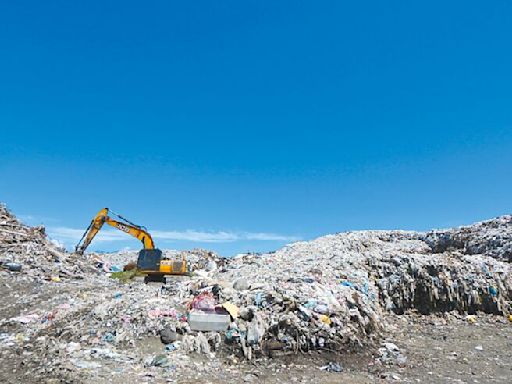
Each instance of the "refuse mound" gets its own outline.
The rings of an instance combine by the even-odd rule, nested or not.
[[[447,230],[434,230],[427,233],[423,238],[426,243],[431,247],[434,253],[441,253],[450,250],[457,250],[465,254],[472,255],[480,254],[492,257],[498,260],[512,262],[512,215],[505,215],[496,218],[471,225]]]
[[[440,254],[424,255],[419,254],[411,255],[388,254],[377,260],[368,260],[368,264],[372,269],[371,273],[379,289],[381,305],[397,314],[401,314],[410,309],[414,309],[423,314],[455,311],[473,314],[480,310],[485,313],[502,315],[510,312],[510,302],[512,295],[512,283],[510,271],[510,264],[501,262],[489,256],[477,255],[465,255],[455,251],[451,251]]]
[[[465,255],[455,250],[433,254],[422,233],[399,231],[358,231],[325,236],[312,241],[295,243],[271,254],[246,256],[230,261],[218,277],[232,282],[232,288],[221,291],[223,298],[254,313],[253,319],[238,319],[235,329],[245,333],[245,341],[241,341],[242,348],[247,349],[244,344],[258,348],[279,348],[283,350],[304,351],[315,349],[344,350],[348,346],[367,345],[376,339],[385,327],[384,312],[389,311],[399,314],[412,309],[424,314],[451,311],[474,313],[478,311],[495,314],[509,314],[512,294],[512,279],[509,264],[484,255]]]
[[[272,253],[240,255],[234,258],[223,258],[210,251],[199,249],[184,251],[163,250],[164,257],[175,258],[185,257],[191,265],[192,276],[170,277],[167,282],[146,284],[134,274],[134,279],[112,279],[128,265],[133,265],[138,251],[126,251],[105,254],[91,253],[77,259],[49,241],[41,227],[32,228],[22,224],[2,206],[0,210],[0,256],[2,263],[0,288],[18,292],[7,299],[0,320],[0,342],[4,355],[22,358],[27,373],[36,377],[90,382],[99,371],[105,378],[121,369],[132,374],[176,378],[181,370],[194,369],[192,355],[199,354],[225,362],[249,360],[295,354],[314,350],[335,353],[375,349],[389,332],[388,321],[397,314],[411,313],[432,314],[449,312],[472,316],[479,312],[509,316],[511,312],[512,288],[511,265],[507,253],[511,246],[512,230],[509,216],[456,229],[423,233],[408,231],[357,231],[327,235],[311,241],[296,242]],[[381,352],[382,359],[405,360],[390,342]],[[32,291],[25,290],[24,275],[40,280]],[[326,370],[338,371],[342,367],[334,363],[324,366]],[[21,271],[8,270],[11,263],[20,263]]]
[[[49,240],[46,235],[44,226],[30,227],[20,222],[4,205],[0,203],[0,267],[17,272],[22,269],[25,276],[31,277],[37,279],[44,277],[48,279],[73,278],[83,278],[86,271],[90,272],[93,270],[85,259],[78,260],[61,248]]]

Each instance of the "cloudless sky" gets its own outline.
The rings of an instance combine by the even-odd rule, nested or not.
[[[372,1],[204,1],[182,2],[156,1],[3,1],[0,5],[0,200],[29,224],[45,223],[51,236],[70,246],[99,209],[106,206],[161,234],[155,241],[162,248],[208,247],[227,255],[245,251],[270,251],[296,238],[307,239],[333,232],[357,229],[425,229],[465,224],[511,212],[512,190],[512,4],[506,1],[392,2]],[[114,250],[127,246],[137,249],[140,243],[121,234],[119,238],[96,240],[90,249]]]

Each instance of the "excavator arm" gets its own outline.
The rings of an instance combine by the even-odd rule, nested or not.
[[[126,233],[138,239],[143,243],[144,249],[153,250],[155,247],[153,240],[151,236],[144,227],[139,226],[130,222],[121,216],[109,211],[121,220],[116,220],[110,217],[108,208],[102,208],[93,219],[75,249],[76,254],[83,254],[89,245],[105,223]]]

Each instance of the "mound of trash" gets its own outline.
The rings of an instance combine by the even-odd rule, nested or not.
[[[130,369],[138,373],[170,367],[176,372],[191,363],[187,356],[193,352],[215,357],[251,360],[316,350],[343,353],[379,345],[388,330],[387,318],[410,311],[425,314],[452,312],[471,316],[480,312],[507,316],[511,314],[512,278],[509,253],[512,235],[511,217],[507,216],[457,229],[424,233],[408,231],[355,231],[324,236],[314,240],[293,243],[275,252],[264,254],[247,254],[228,259],[206,250],[178,251],[164,250],[164,257],[179,258],[185,256],[191,265],[191,276],[169,277],[166,283],[145,284],[140,278],[123,282],[110,278],[127,264],[136,260],[137,251],[102,254],[89,254],[78,260],[49,241],[40,227],[30,228],[20,223],[2,206],[0,212],[0,251],[4,270],[19,262],[21,270],[12,269],[0,276],[60,276],[64,279],[44,279],[36,294],[23,296],[23,310],[0,319],[0,325],[5,332],[0,335],[0,346],[8,353],[13,350],[19,355],[29,347],[32,354],[23,361],[42,377],[53,376],[74,379],[75,370]],[[147,346],[157,340],[156,353]]]
[[[475,255],[479,254],[492,257],[498,260],[512,262],[512,215],[505,215],[497,218],[485,221],[468,226],[445,230],[436,230],[428,232],[423,238],[427,244],[431,247],[434,253],[441,253],[450,250],[457,250],[465,254],[471,255]]]
[[[240,337],[240,345],[247,355],[247,345],[256,350],[277,348],[281,350],[302,351],[313,349],[342,350],[348,347],[367,345],[377,338],[385,327],[384,312],[391,311],[399,314],[412,309],[424,314],[451,311],[474,313],[478,311],[496,314],[510,314],[510,301],[512,297],[512,278],[509,264],[484,255],[465,255],[455,251],[433,254],[431,247],[420,233],[399,231],[358,231],[325,236],[309,242],[297,242],[274,253],[258,256],[251,255],[232,260],[216,277],[232,282],[232,286],[221,291],[222,298],[242,308],[240,317],[232,327]]]
[[[76,278],[83,278],[85,272],[90,272],[93,270],[90,265],[86,260],[77,260],[63,249],[49,240],[46,235],[44,226],[30,227],[20,222],[4,205],[0,203],[0,268],[17,272],[23,269],[24,275],[37,279],[43,278],[47,279]]]

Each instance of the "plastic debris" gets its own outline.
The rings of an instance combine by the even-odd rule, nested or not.
[[[204,292],[195,297],[190,304],[190,308],[192,309],[196,309],[201,311],[205,311],[209,312],[214,311],[215,307],[215,299],[211,293],[209,292]]]
[[[229,312],[229,314],[235,319],[239,317],[240,309],[235,305],[229,302],[226,302],[221,305]]]
[[[329,372],[341,373],[343,370],[343,368],[341,364],[340,363],[330,362],[326,365],[321,367],[320,369]]]
[[[28,315],[24,315],[12,318],[11,320],[17,322],[21,323],[26,324],[38,321],[40,319],[40,315],[36,314],[26,314]]]
[[[6,268],[10,271],[15,272],[21,272],[22,268],[22,265],[17,263],[7,262],[9,263],[5,263],[4,266]]]
[[[171,363],[167,357],[167,356],[162,354],[154,357],[151,363],[152,366],[161,367],[163,368],[171,365]]]

